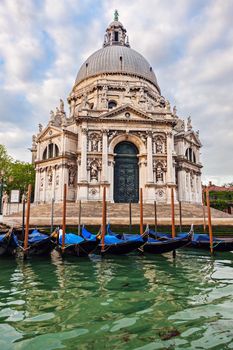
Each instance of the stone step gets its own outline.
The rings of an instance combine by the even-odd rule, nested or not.
[[[121,203],[107,203],[107,213],[108,221],[120,224],[128,224],[129,220],[129,204]],[[102,207],[102,202],[83,202],[81,208],[81,215],[83,222],[87,224],[92,223],[101,223]],[[38,205],[32,204],[30,216],[30,221],[37,225],[49,225],[51,216],[51,204],[42,204]],[[203,222],[203,208],[201,205],[182,203],[182,217],[184,222],[191,223],[195,221],[198,222]],[[166,224],[171,222],[171,209],[170,205],[164,204],[157,204],[157,214],[158,222]],[[71,224],[73,223],[77,224],[78,220],[79,203],[67,203],[67,222]],[[154,204],[143,204],[143,215],[145,219],[145,222],[152,223],[154,222]],[[233,222],[233,216],[215,209],[211,209],[212,214],[212,218],[221,219],[221,222],[227,221],[228,223]],[[15,225],[13,224],[21,225],[22,219],[22,213],[20,212],[4,217],[3,221],[8,224]],[[62,203],[56,203],[54,206],[54,223],[61,224],[62,220]],[[133,223],[138,223],[140,215],[139,207],[139,203],[132,203],[131,207],[132,209],[132,219]],[[177,224],[179,221],[179,206],[175,204],[175,213]],[[207,216],[207,209],[205,208],[206,218]]]

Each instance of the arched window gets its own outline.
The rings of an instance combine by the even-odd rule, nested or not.
[[[54,157],[58,157],[59,155],[59,150],[57,145],[55,143],[54,146]]]
[[[194,152],[192,148],[190,146],[186,151],[185,155],[188,161],[189,160],[191,162],[196,163],[196,157]]]
[[[48,145],[48,158],[52,158],[53,156],[53,143],[52,143]]]
[[[118,41],[119,35],[119,34],[116,30],[114,33],[114,40],[117,41]]]
[[[43,155],[42,159],[45,160],[47,159],[47,147],[46,147],[43,153]]]
[[[43,153],[42,159],[44,160],[52,158],[60,156],[59,155],[59,150],[58,146],[54,143],[50,143],[45,149]]]
[[[112,100],[111,99],[108,103],[108,109],[111,109],[116,107],[117,105],[116,101]]]

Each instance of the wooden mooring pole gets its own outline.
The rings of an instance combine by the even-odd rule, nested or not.
[[[175,238],[175,214],[174,199],[174,190],[175,189],[171,188],[171,207],[172,223],[172,238]],[[173,250],[173,257],[175,258],[176,256],[176,252],[177,251]]]
[[[32,186],[30,183],[28,186],[27,202],[26,215],[26,225],[25,229],[24,244],[24,258],[26,258],[28,254],[28,242],[29,230],[30,214],[30,210],[31,194]]]
[[[156,236],[157,234],[158,227],[157,218],[157,204],[155,200],[154,202],[154,229]]]
[[[180,234],[182,231],[182,203],[183,202],[179,201],[179,213],[180,227]]]
[[[54,202],[55,202],[54,198],[52,198],[51,207],[51,222],[50,229],[50,233],[51,235],[53,231],[54,221]]]
[[[65,184],[64,183],[63,200],[63,213],[62,230],[62,253],[64,253],[65,247],[65,242],[66,226],[66,206],[67,190],[67,185]]]
[[[174,190],[175,189],[171,188],[171,208],[172,224],[172,238],[175,238],[175,213],[174,198]]]
[[[106,187],[103,188],[103,192],[102,209],[102,226],[101,243],[101,253],[104,253],[105,246],[105,242],[106,226]]]
[[[23,202],[22,205],[23,203],[22,214],[22,236],[24,240],[25,234],[25,212],[26,200],[27,199],[23,198]]]
[[[81,200],[79,200],[79,204],[78,215],[78,234],[80,237],[81,231]]]
[[[206,232],[206,222],[205,207],[205,201],[204,190],[202,193],[202,201],[203,215],[203,231]]]
[[[143,235],[143,191],[141,187],[140,190],[140,235]]]
[[[209,231],[210,247],[210,253],[213,254],[213,234],[212,230],[211,213],[210,203],[209,194],[209,190],[210,189],[206,188],[206,197],[208,213],[208,227]]]
[[[129,206],[129,231],[131,234],[132,228],[132,204],[130,199]]]

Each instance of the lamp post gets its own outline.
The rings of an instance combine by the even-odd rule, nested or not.
[[[2,213],[2,203],[3,193],[4,181],[4,177],[5,173],[4,170],[0,170],[0,216]]]

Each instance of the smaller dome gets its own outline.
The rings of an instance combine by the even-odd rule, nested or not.
[[[110,23],[108,27],[109,30],[111,27],[123,27],[123,24],[121,22],[117,21],[114,21]]]

